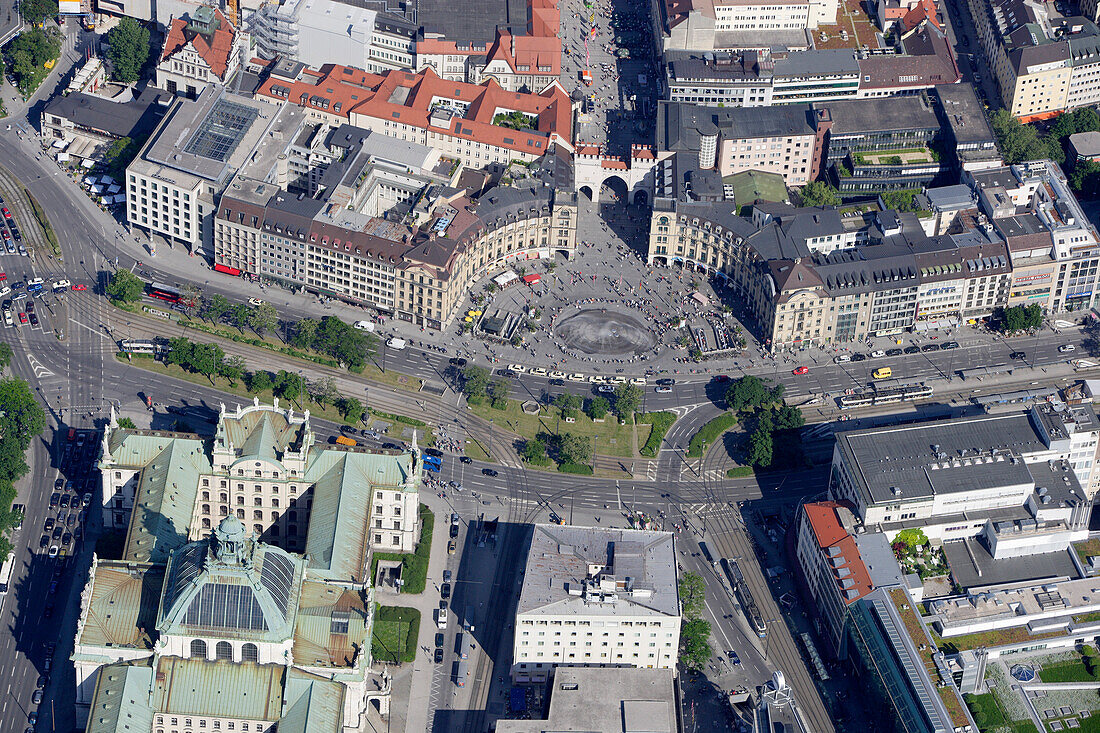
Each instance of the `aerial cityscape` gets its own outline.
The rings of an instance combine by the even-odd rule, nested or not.
[[[0,22],[0,464],[0,733],[704,733],[1100,733],[1100,272],[1100,4],[1095,0],[138,0],[4,0]]]

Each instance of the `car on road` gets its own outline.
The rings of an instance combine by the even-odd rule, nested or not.
[[[473,462],[471,458],[467,456],[460,456],[459,461],[464,464],[472,464],[472,461]]]
[[[602,393],[615,393],[615,386],[608,384],[602,384],[604,385],[599,385],[596,389],[597,392]]]
[[[1075,345],[1071,344],[1066,344],[1059,346],[1058,351],[1061,353],[1066,353],[1075,351]]]
[[[1010,353],[1010,359],[1017,360],[1021,360],[1026,359],[1026,353],[1022,351],[1014,351]]]
[[[655,393],[671,393],[673,390],[671,386],[667,385],[659,385],[655,387]]]
[[[88,290],[88,285],[81,283],[79,283],[71,287],[72,291],[83,292]]]
[[[52,558],[56,558],[59,553],[59,549],[58,545],[54,544],[49,547],[48,557]]]
[[[482,474],[486,476],[493,477],[498,476],[498,472],[495,469],[487,468],[482,469]]]
[[[358,320],[353,323],[353,327],[360,330],[371,332],[375,331],[375,325],[371,322],[362,320]]]
[[[914,345],[912,346],[906,347],[903,351],[904,354],[916,354],[920,353],[920,347]]]
[[[883,350],[875,350],[870,353],[870,358],[881,358],[886,356],[886,352]]]
[[[511,369],[506,368],[498,369],[498,375],[503,376],[509,378],[514,378],[517,376],[517,372]]]
[[[714,382],[719,383],[725,383],[730,381],[729,375],[722,374],[716,375],[713,379]]]
[[[468,360],[464,358],[458,357],[450,358],[448,363],[453,366],[459,367],[461,368],[467,366]]]
[[[892,377],[892,369],[889,367],[882,367],[873,371],[872,376],[875,379],[886,379]]]
[[[859,353],[853,353],[851,356],[851,361],[856,362],[860,362],[867,359],[866,355]]]
[[[792,370],[793,375],[804,375],[809,373],[809,368],[806,366],[799,366]]]
[[[42,549],[46,549],[49,544],[49,535],[43,534],[40,539],[39,548]]]
[[[940,346],[937,344],[928,344],[922,347],[921,346],[921,351],[926,353],[929,352],[934,352],[940,350]]]
[[[508,366],[508,370],[514,373],[524,373],[528,370],[525,366],[518,364],[512,364]]]
[[[448,583],[443,583],[440,587],[440,594],[441,598],[445,600],[450,598],[451,592],[451,585]]]
[[[839,364],[847,363],[852,361],[852,356],[847,354],[841,354],[834,358],[834,363]]]
[[[656,385],[667,386],[671,386],[675,385],[675,380],[671,378],[664,378],[656,380]]]
[[[249,305],[256,306],[260,306],[265,304],[265,301],[261,299],[253,297],[249,297],[247,301]]]
[[[433,657],[434,663],[439,664],[443,663],[444,657],[444,650],[437,647],[433,653]]]
[[[737,653],[733,650],[729,650],[727,653],[730,662],[734,665],[740,665],[741,661]]]
[[[451,539],[448,543],[447,551],[449,555],[454,555],[457,551],[457,546],[455,540]]]

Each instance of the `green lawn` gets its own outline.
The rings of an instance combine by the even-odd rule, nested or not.
[[[1081,659],[1045,665],[1039,672],[1039,676],[1042,681],[1047,683],[1070,682],[1096,682],[1100,677],[1094,663],[1091,674]]]
[[[687,453],[687,457],[702,457],[704,452],[704,445],[713,446],[722,434],[734,427],[739,422],[738,415],[732,412],[727,412],[713,419],[704,425],[691,437]]]
[[[529,415],[522,412],[519,401],[508,399],[506,409],[499,410],[486,403],[470,405],[470,409],[477,415],[486,420],[493,420],[495,425],[515,433],[526,439],[530,439],[541,433],[559,434],[570,433],[588,437],[595,441],[595,452],[600,455],[613,456],[628,458],[635,457],[632,444],[634,429],[638,431],[638,444],[644,446],[652,427],[646,424],[635,425],[620,425],[616,417],[610,413],[602,423],[595,422],[579,411],[574,424],[561,419],[561,411],[555,406],[543,406],[538,415]]]
[[[648,437],[644,444],[639,450],[640,455],[651,457],[656,457],[666,434],[676,420],[676,413],[663,411],[659,412],[636,413],[635,420],[641,424],[648,424],[652,426]]]
[[[1003,727],[1009,723],[999,702],[993,692],[980,695],[965,695],[964,699],[980,730],[985,731]]]
[[[417,609],[402,607],[376,606],[376,613],[373,626],[372,645],[372,656],[374,660],[394,663],[411,662],[415,660],[421,615]]]
[[[434,515],[426,504],[420,504],[419,513],[422,528],[420,540],[413,553],[385,553],[377,552],[373,554],[371,569],[371,582],[373,583],[377,575],[377,565],[379,560],[400,561],[402,565],[402,578],[405,582],[402,593],[422,594],[426,586],[426,578],[430,556],[432,536],[434,528]]]

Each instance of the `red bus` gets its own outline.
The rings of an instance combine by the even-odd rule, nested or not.
[[[162,283],[153,282],[146,286],[146,296],[157,299],[173,304],[178,304],[189,306],[195,305],[193,299],[185,296],[183,292],[178,289]]]

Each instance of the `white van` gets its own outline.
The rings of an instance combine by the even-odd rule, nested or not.
[[[57,292],[67,290],[71,285],[70,281],[64,279],[55,282],[51,285],[54,292]]]
[[[406,349],[407,343],[404,339],[396,338],[392,338],[387,341],[387,346],[392,349],[397,350],[401,350]]]
[[[449,620],[448,608],[439,608],[437,611],[437,629],[443,630],[447,629]]]
[[[375,332],[375,324],[368,321],[361,320],[359,321],[355,321],[353,325],[356,329],[369,332]]]

